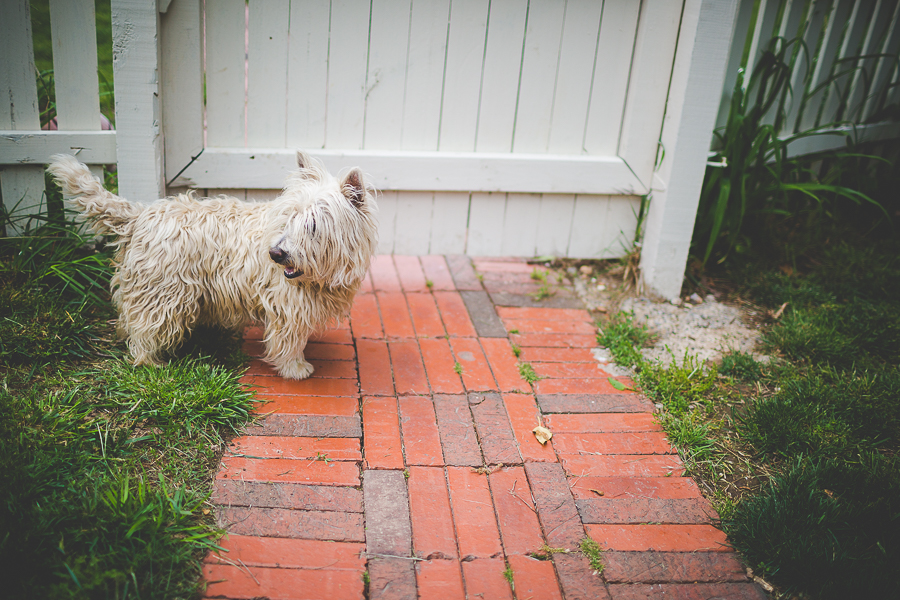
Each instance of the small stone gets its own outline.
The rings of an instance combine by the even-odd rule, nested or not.
[[[709,303],[713,303],[716,302],[716,298],[714,295],[710,294],[705,297],[705,302]]]
[[[689,300],[695,304],[699,304],[703,303],[703,299],[699,294],[695,293],[694,293],[690,296]]]
[[[577,273],[577,269],[573,266],[571,266],[567,268],[566,271],[569,275],[573,275]]]
[[[579,268],[579,272],[583,275],[582,276],[586,277],[591,275],[593,271],[592,267],[591,267],[587,265],[584,265]]]
[[[598,284],[597,286],[597,290],[601,291],[605,291],[606,290],[606,286],[603,284]]]
[[[661,403],[655,403],[654,405],[656,409],[662,410],[663,408],[663,404]]]

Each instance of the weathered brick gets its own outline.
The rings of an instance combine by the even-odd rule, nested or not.
[[[552,317],[546,319],[504,319],[504,324],[508,330],[518,329],[521,334],[534,333],[549,333],[582,334],[592,335],[597,333],[597,328],[592,323],[580,320],[574,320],[556,319]]]
[[[248,536],[231,534],[222,538],[217,543],[227,552],[222,554],[211,553],[204,561],[210,563],[238,563],[250,567],[263,567],[293,569],[355,570],[361,574],[365,569],[364,543],[356,543],[283,538]]]
[[[535,293],[539,291],[539,286],[528,286],[527,291],[517,291],[508,289],[504,286],[491,285],[488,291],[492,301],[496,306],[571,309],[582,309],[583,304],[569,289],[557,286],[553,286],[554,295],[541,298]]]
[[[512,591],[509,583],[504,576],[506,565],[502,558],[481,558],[473,560],[462,562],[462,567],[467,597],[472,598],[498,600],[513,600]]]
[[[376,296],[380,307],[385,336],[389,338],[414,338],[415,334],[406,300],[405,294],[398,292],[377,292]]]
[[[508,557],[509,563],[512,570],[516,593],[518,598],[540,598],[546,600],[563,600],[552,562],[539,560],[523,555],[513,555]]]
[[[399,397],[400,417],[402,435],[407,465],[426,465],[439,466],[444,464],[439,433],[433,405],[431,398],[422,396]]]
[[[538,550],[544,542],[540,526],[525,472],[522,467],[506,467],[489,474],[489,481],[496,509],[498,522],[506,555],[524,554]]]
[[[574,476],[596,476],[619,477],[626,476],[649,477],[680,477],[684,471],[683,463],[677,455],[566,455],[560,454],[560,459],[567,473]]]
[[[369,271],[367,271],[361,283],[360,288],[358,292],[359,294],[370,293],[374,293],[374,285]]]
[[[537,506],[537,511],[546,538],[550,546],[575,549],[586,534],[562,468],[558,463],[526,463],[525,468],[532,493]]]
[[[399,395],[420,394],[427,394],[430,390],[426,373],[419,346],[416,340],[389,341],[389,348],[394,376],[396,390]]]
[[[312,510],[363,513],[361,492],[356,488],[337,486],[313,486],[288,483],[272,484],[265,482],[257,482],[219,479],[214,482],[213,502],[219,505]]]
[[[471,321],[466,307],[459,292],[451,291],[446,292],[434,292],[434,297],[440,311],[448,335],[452,337],[475,337],[477,334],[474,326]]]
[[[455,371],[455,359],[451,351],[449,343],[446,339],[422,339],[418,340],[425,368],[430,386],[434,393],[447,394],[460,394],[465,392],[460,375]]]
[[[731,551],[724,532],[710,525],[659,524],[661,525],[636,524],[618,525],[588,524],[584,526],[589,536],[599,543],[604,549],[623,551],[648,551],[653,550],[663,552],[696,551]]]
[[[306,438],[267,436],[243,436],[234,439],[227,449],[226,457],[234,456],[252,458],[314,459],[320,456],[324,456],[330,460],[347,461],[358,461],[362,459],[359,440],[352,438]]]
[[[393,258],[399,279],[402,287],[405,292],[424,292],[429,290],[426,285],[425,276],[419,261],[419,257],[413,256],[393,255]]]
[[[394,387],[390,356],[386,341],[361,339],[357,343],[359,358],[359,374],[360,390],[362,394],[367,395],[390,396],[394,395]]]
[[[553,558],[560,584],[567,600],[609,600],[610,596],[606,587],[585,556],[573,553],[574,554],[554,554]]]
[[[364,526],[362,514],[330,511],[295,510],[277,508],[243,507],[219,507],[217,517],[220,525],[232,533],[251,536],[294,538],[357,542],[364,542]]]
[[[362,431],[359,415],[344,416],[293,415],[272,414],[267,416],[260,422],[246,427],[245,432],[249,435],[267,435],[297,437],[362,437]]]
[[[540,395],[561,394],[618,394],[626,395],[630,393],[626,391],[618,391],[609,381],[607,377],[600,379],[542,379],[536,382],[535,387],[536,393]]]
[[[352,344],[353,342],[351,331],[347,328],[333,328],[318,332],[314,332],[309,338],[309,341],[313,343],[348,344]]]
[[[314,373],[314,377],[325,378],[357,379],[357,371],[355,362],[351,361],[321,360],[311,360],[310,362],[315,369]]]
[[[416,569],[419,600],[465,600],[465,595],[459,562],[454,560],[433,560],[429,561],[416,561]]]
[[[487,477],[470,468],[460,467],[447,467],[451,503],[456,529],[460,555],[465,561],[468,557],[481,558],[497,557],[502,555],[502,548]]]
[[[426,279],[432,282],[432,290],[436,291],[449,290],[455,290],[455,286],[447,263],[443,256],[437,255],[428,255],[419,257]]]
[[[297,590],[316,590],[305,598],[327,600],[357,600],[362,597],[364,584],[360,572],[353,570],[329,570],[291,569],[235,566],[224,564],[205,564],[202,571],[204,580],[210,582],[204,595],[208,598],[226,597],[231,598],[257,598],[264,597],[273,600],[293,600],[297,598]]]
[[[486,358],[477,339],[473,338],[450,338],[450,344],[457,361],[462,367],[462,378],[467,391],[492,391],[499,389],[494,379]]]
[[[304,357],[308,360],[352,360],[356,358],[356,354],[353,345],[349,344],[338,344],[309,342],[304,351]]]
[[[482,291],[462,291],[460,294],[465,304],[472,322],[477,332],[478,337],[486,338],[490,337],[507,338],[507,332],[495,311],[493,303],[487,293]]]
[[[399,415],[396,397],[365,397],[362,404],[363,422],[365,427],[364,444],[366,466],[370,469],[402,469],[404,465],[401,447],[401,439],[399,425]]]
[[[744,583],[720,583],[660,584],[632,584],[615,584],[608,586],[613,600],[709,600],[713,599],[742,600],[766,600],[767,596],[756,584]]]
[[[369,271],[373,286],[376,291],[398,292],[402,290],[393,260],[391,255],[376,255],[372,260]]]
[[[326,485],[341,485],[354,486],[359,485],[359,469],[357,463],[344,461],[302,460],[286,459],[282,458],[256,459],[237,457],[224,457],[216,479],[240,479],[244,480]]]
[[[372,600],[417,600],[415,568],[412,561],[406,559],[394,558],[371,557],[368,563],[369,583],[367,599]]]
[[[545,415],[545,421],[548,427],[555,433],[594,433],[619,432],[662,431],[661,427],[652,413],[623,413],[621,414],[559,414]]]
[[[265,414],[271,413],[283,415],[318,415],[351,416],[358,412],[358,401],[356,397],[342,397],[338,396],[326,397],[291,395],[271,395],[260,393],[257,398],[266,402],[257,408],[257,412]]]
[[[501,392],[531,392],[531,385],[521,377],[517,360],[507,339],[503,338],[481,338],[480,342]]]
[[[557,379],[598,378],[607,378],[611,375],[602,369],[599,363],[595,361],[594,363],[578,362],[573,363],[553,362],[547,362],[537,363],[533,365],[536,374],[543,378]]]
[[[354,338],[380,338],[384,337],[381,321],[377,300],[375,294],[359,294],[355,297],[351,310],[351,327]]]
[[[535,436],[533,431],[541,422],[541,416],[534,399],[531,395],[519,394],[504,394],[503,398],[512,428],[518,444],[520,452],[525,461],[544,461],[553,462],[557,460],[551,440],[542,445]]]
[[[521,347],[520,360],[531,363],[550,362],[582,362],[596,364],[596,360],[593,355],[590,349],[586,348],[534,347]]]
[[[522,462],[517,446],[516,439],[509,421],[505,406],[499,394],[490,393],[469,393],[468,399],[484,458],[486,464],[516,464]]]
[[[645,396],[638,394],[617,394],[556,394],[550,395],[538,394],[537,398],[543,413],[595,413],[628,412],[644,412],[649,413],[653,411],[653,405]]]
[[[748,580],[744,567],[734,553],[714,552],[616,552],[611,551],[603,553],[604,577],[610,583],[643,583],[744,582]]]
[[[554,435],[553,439],[555,448],[558,454],[595,454],[604,455],[627,454],[633,455],[642,454],[671,454],[675,452],[663,432],[618,432],[614,433],[582,433],[578,434],[562,433]]]
[[[467,400],[465,396],[459,395],[434,395],[434,405],[442,446],[445,464],[461,466],[482,466],[482,458]]]
[[[573,482],[571,489],[576,498],[596,498],[600,496],[594,490],[603,493],[603,498],[670,498],[674,499],[685,498],[700,498],[700,492],[694,481],[688,477],[580,477]]]
[[[260,395],[270,396],[275,395],[324,396],[354,396],[358,394],[357,381],[350,379],[327,379],[312,377],[302,380],[294,380],[277,377],[253,376],[241,378],[241,382],[253,386]]]
[[[462,255],[447,255],[446,259],[450,272],[455,283],[455,288],[459,290],[481,290],[482,286],[476,274],[469,257]]]
[[[443,468],[409,467],[408,487],[413,537],[413,544],[415,555],[421,558],[444,559],[457,559],[456,533],[454,528],[447,485]]]
[[[706,499],[684,499],[632,498],[610,499],[597,497],[593,499],[576,499],[576,504],[579,510],[583,523],[610,524],[658,523],[669,524],[696,524],[709,523],[716,515]]]
[[[523,348],[530,347],[555,348],[593,348],[598,346],[595,335],[579,334],[510,334],[510,340],[514,343]]]
[[[407,293],[407,301],[415,332],[417,337],[437,337],[444,336],[445,332],[439,311],[433,297],[430,293]]]
[[[589,323],[593,322],[587,310],[579,309],[541,308],[517,307],[497,307],[497,313],[504,322],[508,320],[543,320],[566,321],[579,321]]]
[[[365,537],[367,553],[398,556],[410,556],[412,540],[409,505],[406,482],[403,472],[398,470],[388,471],[367,470],[363,477],[363,489],[365,505],[366,525]]]

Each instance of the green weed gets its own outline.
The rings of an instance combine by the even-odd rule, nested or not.
[[[514,585],[514,573],[511,566],[507,562],[506,568],[503,572],[503,575],[509,584],[513,592],[515,588]]]
[[[659,362],[643,362],[639,376],[640,383],[649,397],[663,404],[667,412],[676,417],[684,416],[692,406],[701,406],[707,403],[706,394],[715,386],[717,379],[717,370],[715,366],[707,367],[700,361],[686,352],[680,365],[673,359],[671,365],[667,367]]]
[[[733,351],[726,354],[722,357],[722,364],[719,370],[722,374],[730,376],[741,381],[750,382],[756,381],[762,378],[762,369],[759,363],[755,360],[753,356],[739,351]]]
[[[586,537],[581,540],[579,547],[580,551],[587,557],[592,569],[598,574],[602,573],[605,567],[602,561],[602,549],[596,541],[589,537]]]
[[[541,379],[536,373],[530,363],[520,362],[518,365],[518,370],[522,378],[527,382],[532,385]]]
[[[598,343],[609,349],[617,364],[628,367],[634,365],[640,365],[643,360],[639,350],[650,341],[652,336],[645,325],[638,326],[633,323],[634,313],[619,312],[611,317],[605,324],[598,323],[601,332],[597,337]]]
[[[463,368],[461,364],[457,362],[455,362],[453,367],[455,372],[461,376],[463,372]]]
[[[521,347],[514,343],[512,343],[511,346],[512,351],[515,357],[518,358],[520,357],[522,352]]]

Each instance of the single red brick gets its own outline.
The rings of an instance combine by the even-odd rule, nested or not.
[[[723,551],[731,551],[724,532],[710,525],[682,525],[678,524],[658,525],[636,524],[619,525],[587,524],[585,528],[589,536],[599,543],[605,549],[623,551],[647,551],[651,550],[664,552]]]
[[[650,477],[656,477],[681,476],[684,471],[683,463],[677,455],[568,455],[560,454],[560,459],[568,475],[583,477],[589,476],[623,477],[627,476]]]
[[[409,470],[408,487],[414,551],[419,558],[458,559],[456,539],[444,470],[440,468],[434,468],[411,466]]]
[[[332,378],[357,379],[356,365],[353,361],[337,360],[309,360],[314,368],[314,376],[318,378]],[[280,376],[272,366],[260,360],[255,359],[251,361],[250,366],[244,375],[256,375],[274,377]]]
[[[546,270],[530,265],[522,257],[473,257],[472,261],[474,268],[483,273],[518,274],[526,275],[529,279],[531,274],[536,270],[544,271]]]
[[[247,435],[272,436],[308,437],[361,437],[362,433],[360,419],[358,414],[347,416],[318,415],[276,414],[270,414],[261,421],[245,427]]]
[[[468,398],[483,456],[486,464],[516,464],[522,462],[515,436],[510,424],[508,415],[504,404],[500,395],[495,393],[469,393]]]
[[[296,460],[279,458],[265,459],[253,459],[238,457],[224,457],[216,477],[218,479],[238,479],[254,481],[288,482],[306,484],[359,486],[359,468],[356,462],[313,460]]]
[[[503,338],[481,338],[480,342],[501,391],[506,392],[520,391],[525,392],[530,392],[532,386],[520,376],[517,360],[507,339]]]
[[[243,340],[262,340],[265,335],[265,331],[264,327],[260,324],[246,326],[243,332]]]
[[[359,294],[355,297],[351,310],[351,324],[353,337],[357,338],[383,338],[383,332],[377,300],[375,294]]]
[[[621,454],[671,454],[675,452],[663,432],[617,432],[619,433],[573,434],[562,433],[553,436],[555,450],[560,454],[598,454],[602,455]]]
[[[362,461],[359,440],[354,438],[320,438],[298,437],[260,436],[243,436],[234,439],[227,449],[226,457],[233,456],[252,458],[314,459],[320,456],[324,456],[330,460],[349,461]]]
[[[397,400],[393,398],[365,397],[363,401],[363,424],[365,432],[364,441],[365,457],[367,468],[374,469],[400,469],[404,468],[401,446]]]
[[[537,375],[543,378],[554,379],[580,379],[601,378],[605,379],[611,376],[608,373],[602,370],[597,362],[591,363],[531,363]]]
[[[359,339],[357,343],[359,358],[359,374],[360,390],[362,394],[371,395],[391,396],[395,393],[389,352],[386,342],[379,340],[373,340]]]
[[[509,600],[513,599],[510,583],[505,579],[504,572],[507,566],[502,558],[481,558],[462,563],[467,598]]]
[[[661,427],[652,413],[604,413],[599,414],[554,414],[545,416],[546,426],[556,433],[596,433],[621,432],[662,431]]]
[[[596,570],[591,566],[587,558],[580,553],[558,553],[553,555],[553,560],[560,584],[567,600],[610,600],[610,595]]]
[[[502,549],[487,477],[470,468],[460,467],[447,467],[451,501],[457,534],[460,555],[465,558],[488,558],[502,555]]]
[[[681,582],[743,582],[748,580],[744,567],[733,553],[715,552],[610,552],[603,553],[604,573],[605,579],[610,582],[633,583]]]
[[[459,290],[482,290],[482,286],[472,265],[471,260],[468,256],[460,255],[447,255],[446,260],[455,284],[455,288]]]
[[[768,597],[759,586],[753,583],[673,583],[651,584],[635,584],[630,583],[609,585],[609,591],[612,595],[613,600],[708,600],[712,599],[745,600],[766,600]]]
[[[505,321],[510,320],[540,320],[563,321],[579,321],[593,323],[590,315],[586,310],[578,309],[545,308],[527,307],[498,307],[497,308],[498,315]]]
[[[416,568],[418,587],[418,600],[464,600],[465,596],[459,562],[454,560],[433,560],[429,561],[417,561]]]
[[[225,552],[208,554],[204,562],[212,564],[229,564],[238,563],[250,567],[263,567],[293,569],[308,569],[315,570],[324,569],[336,571],[351,570],[361,573],[365,570],[365,544],[358,543],[234,535],[227,535],[217,542]]]
[[[595,335],[580,334],[547,334],[523,333],[521,334],[511,334],[510,338],[512,342],[523,348],[530,347],[555,348],[593,348],[598,346],[597,340]]]
[[[412,549],[412,537],[407,482],[403,472],[399,470],[366,470],[363,476],[363,488],[366,522],[366,549],[370,555],[409,556]]]
[[[448,266],[443,256],[437,255],[428,255],[419,257],[426,279],[432,282],[431,289],[435,291],[450,290],[455,290],[455,286]]]
[[[520,467],[507,467],[489,474],[489,481],[496,509],[498,522],[506,556],[524,554],[538,550],[544,543],[536,511],[524,469]]]
[[[289,483],[281,483],[274,485],[267,482],[261,482],[219,479],[215,481],[212,500],[216,505],[291,509],[363,513],[362,492],[356,488],[336,486],[314,486]]]
[[[522,334],[553,334],[557,333],[566,334],[576,334],[595,335],[597,331],[595,326],[588,322],[577,320],[554,320],[504,319],[504,323],[508,331],[517,330]]]
[[[354,396],[358,394],[358,386],[356,380],[346,379],[330,379],[311,377],[307,379],[299,380],[286,379],[279,377],[253,376],[241,378],[241,382],[253,385],[260,395],[269,396],[279,395],[334,396]]]
[[[628,394],[617,393],[613,394],[541,394],[536,397],[543,413],[652,413],[653,405],[647,398],[639,394]]]
[[[450,344],[457,361],[461,365],[463,383],[468,391],[486,391],[499,390],[492,374],[486,358],[477,339],[473,338],[451,338]]]
[[[433,405],[431,398],[423,396],[406,396],[399,399],[401,426],[407,465],[443,465],[443,459],[439,433]]]
[[[368,564],[369,583],[366,598],[370,600],[417,600],[415,568],[413,562],[405,558],[370,557]]]
[[[537,461],[556,462],[556,455],[553,448],[552,440],[543,445],[538,441],[533,432],[534,428],[541,424],[541,416],[534,399],[531,395],[519,394],[504,394],[503,398],[513,431],[518,443],[520,452],[525,461]]]
[[[242,351],[249,356],[253,358],[259,358],[265,356],[266,352],[264,343],[259,340],[254,340],[245,340],[242,346]]]
[[[483,463],[480,449],[466,397],[454,395],[435,395],[433,399],[439,430],[445,464],[461,466],[481,466]]]
[[[587,499],[577,499],[576,504],[579,510],[583,523],[610,524],[627,524],[652,523],[675,524],[708,524],[717,516],[708,501],[703,498],[684,499],[634,498],[626,498],[610,499],[598,497]]]
[[[349,344],[335,344],[316,342],[310,342],[306,347],[304,353],[305,360],[352,360],[356,358],[356,354],[353,346]]]
[[[614,394],[619,393],[624,394],[629,392],[617,390],[606,378],[602,379],[543,379],[536,382],[535,387],[536,394]]]
[[[401,395],[414,394],[427,394],[430,390],[418,343],[414,340],[406,340],[389,342],[389,349],[397,393]]]
[[[314,342],[340,344],[352,344],[353,342],[352,336],[349,328],[342,328],[333,328],[320,332],[315,333],[309,337],[309,341]]]
[[[413,256],[393,255],[393,258],[402,288],[406,292],[423,292],[428,291],[426,284],[425,276],[419,261],[419,257]]]
[[[257,410],[260,413],[319,415],[351,416],[358,412],[358,400],[354,397],[341,397],[337,396],[325,397],[286,395],[269,395],[261,393],[257,398],[266,402],[260,405]]]
[[[359,294],[372,293],[374,292],[374,285],[372,281],[371,275],[369,271],[367,271],[361,283],[360,288],[358,291]]]
[[[537,560],[525,555],[508,556],[509,564],[513,572],[513,577],[517,596],[521,598],[539,597],[548,600],[563,600],[552,562],[543,560]]]
[[[375,291],[400,292],[401,287],[394,263],[391,255],[376,255],[372,260],[369,272],[373,285]]]
[[[594,490],[602,492],[604,498],[674,498],[697,498],[701,496],[696,484],[690,477],[676,477],[585,477],[572,480],[571,490],[576,498],[595,498],[599,496]]]
[[[435,292],[433,295],[441,314],[448,335],[452,337],[475,337],[477,334],[469,316],[468,311],[462,299],[461,295],[457,292]]]
[[[520,353],[519,359],[524,362],[531,362],[537,370],[537,363],[546,362],[587,363],[598,364],[590,349],[584,348],[555,348],[533,347],[522,347]]]
[[[385,336],[389,338],[411,338],[416,337],[410,316],[405,294],[398,292],[378,292],[376,295],[380,307],[384,328]]]
[[[203,597],[253,598],[265,597],[271,600],[295,600],[300,597],[297,590],[304,590],[303,598],[329,600],[355,600],[362,597],[364,584],[360,572],[353,570],[323,570],[246,567],[221,564],[208,564],[203,566],[203,576],[206,581],[210,582]]]
[[[425,293],[408,293],[406,296],[415,331],[418,337],[440,337],[445,335],[444,327],[439,312],[432,295]]]
[[[217,511],[217,518],[221,526],[233,534],[253,536],[359,542],[364,541],[364,514],[329,511],[295,510],[275,508],[220,506]]]
[[[565,475],[559,463],[544,463],[534,462],[525,464],[525,469],[540,521],[550,547],[561,547],[574,550],[584,537],[585,534],[574,499],[568,487]]]
[[[445,339],[422,339],[418,340],[431,389],[434,393],[447,394],[463,394],[464,389],[460,375],[455,370],[456,361],[450,349],[449,342]]]

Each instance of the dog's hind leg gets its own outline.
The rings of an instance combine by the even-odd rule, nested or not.
[[[186,298],[184,293],[173,293],[169,291],[159,293],[159,298],[169,298],[169,302],[163,303],[157,298],[145,294],[132,298],[124,298],[119,312],[128,317],[123,324],[123,329],[127,337],[127,345],[136,365],[162,365],[164,354],[180,346],[198,320],[198,316],[192,311],[186,311],[185,307],[196,306],[197,301]]]
[[[303,358],[308,336],[299,331],[297,325],[278,321],[274,322],[268,321],[266,325],[266,333],[265,337],[266,353],[265,360],[274,366],[280,375],[289,379],[305,379],[313,373],[315,367]]]

